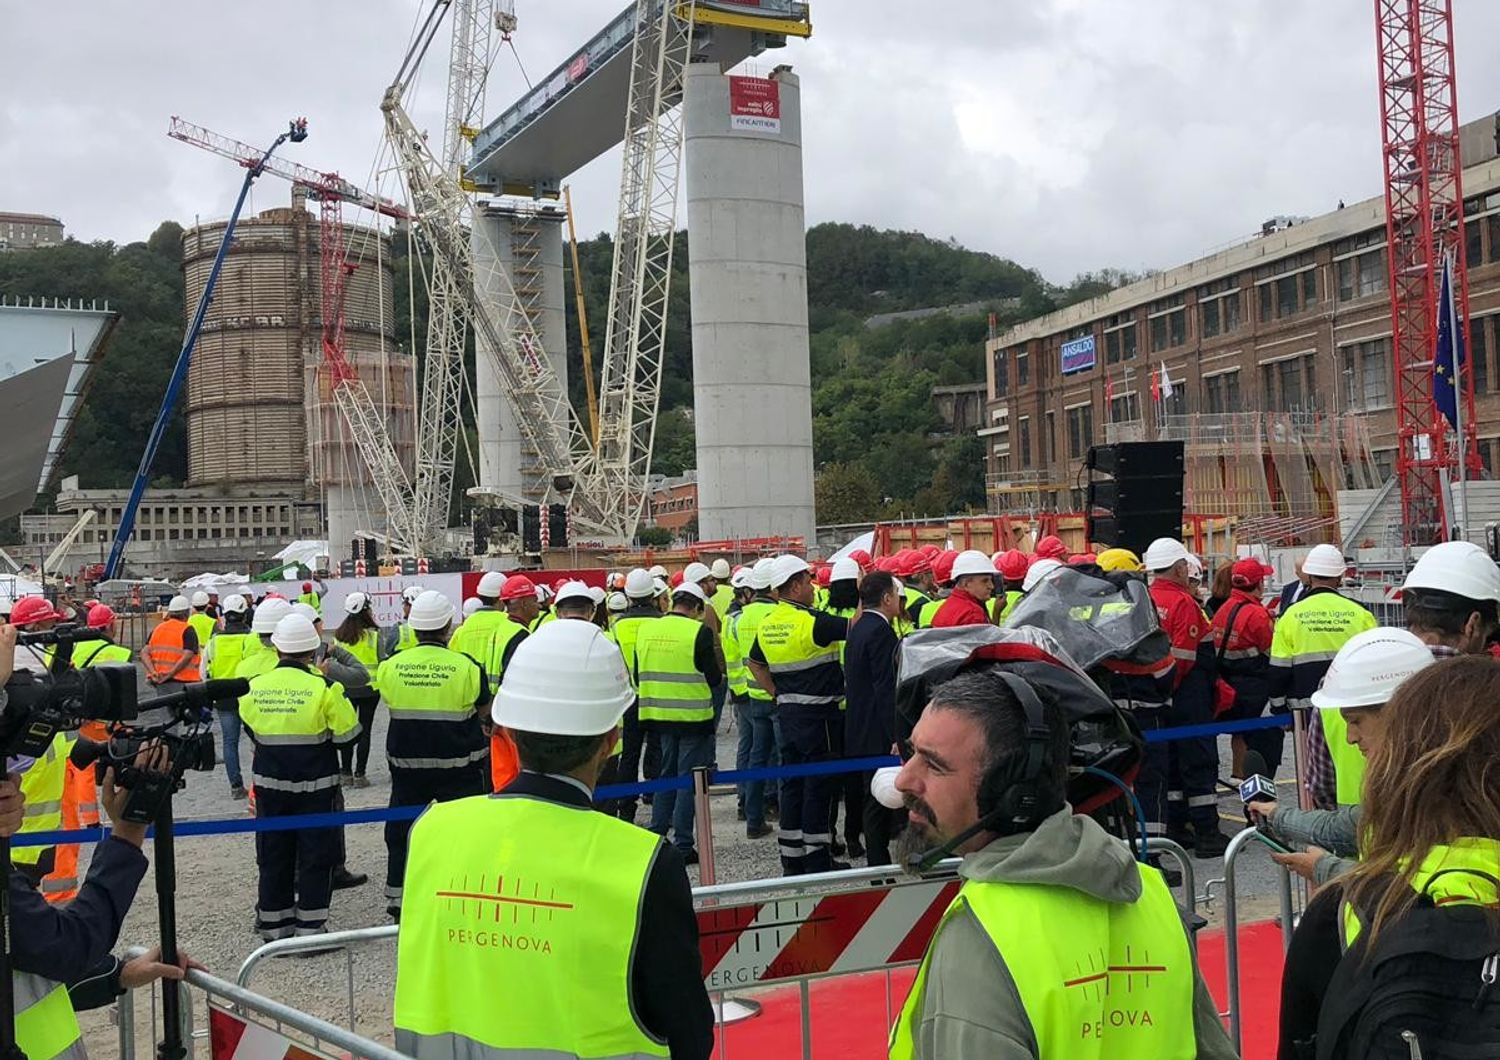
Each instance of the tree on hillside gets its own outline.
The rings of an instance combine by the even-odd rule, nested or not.
[[[815,505],[819,522],[832,524],[869,521],[877,517],[882,505],[880,487],[873,474],[862,465],[838,462],[824,466],[815,474]]]

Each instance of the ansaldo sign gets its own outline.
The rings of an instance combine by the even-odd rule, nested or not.
[[[740,76],[729,76],[730,129],[776,134],[781,132],[779,82],[764,78]]]
[[[1061,374],[1068,374],[1093,368],[1096,364],[1096,355],[1095,340],[1093,336],[1087,336],[1061,344]]]

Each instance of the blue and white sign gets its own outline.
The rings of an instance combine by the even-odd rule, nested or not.
[[[1061,373],[1066,375],[1093,368],[1097,362],[1094,336],[1090,335],[1064,343],[1061,347]]]

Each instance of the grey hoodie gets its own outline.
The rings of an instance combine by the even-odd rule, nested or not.
[[[929,949],[929,964],[915,1034],[915,1057],[922,1060],[1039,1060],[1037,1041],[1013,978],[994,944],[972,911],[964,910],[943,922]],[[1070,888],[1111,903],[1135,902],[1143,894],[1139,871],[1126,844],[1108,835],[1096,822],[1065,809],[1045,819],[1034,832],[1000,838],[962,859],[958,873],[967,880],[1036,884]],[[1236,1060],[1234,1051],[1195,963],[1194,1027],[1198,1060]]]

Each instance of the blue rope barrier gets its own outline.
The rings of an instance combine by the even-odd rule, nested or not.
[[[401,806],[298,815],[176,821],[174,832],[179,837],[240,834],[335,827],[416,819],[426,806]],[[713,783],[734,784],[871,771],[901,764],[896,756],[875,756],[855,759],[840,759],[787,766],[725,771],[712,774]],[[1168,728],[1144,733],[1149,744],[1255,730],[1289,727],[1291,715],[1273,715],[1266,717],[1219,723]],[[691,774],[627,784],[599,786],[594,795],[599,800],[627,798],[671,790],[691,790],[693,782]],[[110,834],[106,827],[30,832],[13,836],[12,847],[44,846],[62,843],[97,843]]]

